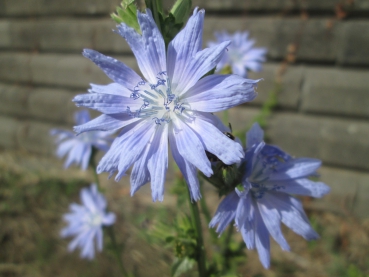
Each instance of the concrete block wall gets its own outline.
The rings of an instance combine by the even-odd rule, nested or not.
[[[358,217],[369,217],[365,204],[369,199],[369,79],[369,2],[365,0],[345,1],[337,0],[277,1],[255,0],[236,1],[224,0],[193,0],[194,5],[206,9],[204,42],[215,39],[212,32],[224,30],[232,32],[239,30],[249,30],[252,37],[257,40],[257,46],[268,47],[268,60],[262,73],[251,73],[251,78],[264,78],[258,87],[259,97],[251,103],[230,111],[230,120],[235,129],[243,129],[257,112],[275,85],[275,80],[281,81],[282,89],[278,96],[278,108],[271,116],[266,133],[271,142],[280,146],[293,155],[314,157],[323,160],[322,179],[332,186],[332,193],[328,198],[333,203],[346,203],[341,199],[355,199],[352,210]],[[83,48],[91,48],[121,60],[134,69],[139,70],[127,44],[120,36],[112,32],[115,25],[109,17],[120,0],[82,0],[78,1],[64,0],[47,1],[41,0],[0,0],[0,149],[20,149],[40,155],[53,156],[54,146],[48,133],[51,128],[58,127],[70,128],[73,124],[73,114],[77,109],[70,100],[77,94],[86,92],[90,83],[106,84],[110,80],[91,62],[80,55]]]

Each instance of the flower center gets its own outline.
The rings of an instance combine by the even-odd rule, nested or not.
[[[229,53],[228,54],[232,63],[237,63],[241,61],[244,55],[244,54],[239,51],[235,49],[229,49]]]
[[[88,219],[87,224],[92,227],[99,226],[101,226],[103,221],[103,218],[101,214],[99,213],[94,213],[96,214],[91,214]]]
[[[249,180],[252,186],[251,192],[254,197],[258,199],[262,198],[267,191],[275,191],[279,190],[285,186],[273,184],[265,184],[265,182],[269,180],[269,176],[274,173],[284,169],[284,168],[289,166],[288,162],[291,158],[286,154],[277,148],[273,146],[266,145],[258,155],[251,174]]]
[[[143,80],[140,81],[134,88],[130,97],[138,101],[142,101],[142,105],[137,109],[133,111],[131,107],[127,106],[127,112],[131,117],[142,118],[147,118],[153,120],[156,124],[169,123],[173,117],[183,113],[182,112],[190,107],[188,105],[180,101],[179,97],[171,90],[170,82],[165,71],[157,74],[157,84],[151,84]]]

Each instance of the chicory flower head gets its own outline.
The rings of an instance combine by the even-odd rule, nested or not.
[[[112,140],[110,137],[111,132],[94,131],[95,132],[85,133],[78,136],[73,132],[67,130],[57,129],[51,129],[50,134],[57,137],[56,142],[58,146],[56,153],[59,158],[63,158],[68,152],[68,156],[63,167],[68,168],[73,162],[77,165],[81,165],[82,170],[86,170],[88,168],[89,162],[92,152],[93,147],[102,151],[107,151]],[[75,122],[78,124],[83,124],[90,121],[90,116],[88,110],[82,110],[75,113]]]
[[[78,246],[81,250],[80,257],[88,259],[93,259],[95,255],[95,242],[97,250],[101,252],[103,248],[103,232],[102,227],[111,225],[115,223],[115,214],[111,212],[106,212],[107,202],[103,195],[98,192],[96,184],[92,184],[89,188],[83,188],[80,193],[80,197],[82,202],[82,206],[73,202],[70,206],[70,213],[64,215],[64,219],[69,225],[63,229],[60,234],[63,238],[71,236],[75,238],[69,243],[68,250],[71,252],[75,250]]]
[[[203,76],[217,65],[230,42],[224,42],[201,51],[204,14],[204,10],[195,9],[186,26],[169,44],[166,52],[164,40],[152,17],[150,10],[137,15],[142,34],[137,33],[134,29],[123,23],[117,26],[119,34],[126,39],[132,50],[144,79],[123,63],[92,50],[84,50],[83,55],[99,66],[114,82],[108,85],[91,85],[90,93],[76,96],[73,101],[79,106],[88,107],[99,111],[104,114],[85,124],[74,127],[77,133],[95,130],[112,130],[123,129],[97,167],[97,173],[107,172],[111,175],[118,171],[115,180],[119,180],[133,164],[130,178],[132,195],[147,182],[151,181],[152,201],[163,200],[165,177],[168,165],[168,148],[170,147],[174,158],[189,186],[192,199],[196,200],[200,199],[199,183],[196,172],[196,167],[208,177],[213,173],[210,162],[206,155],[205,150],[215,155],[226,164],[238,163],[244,156],[241,144],[233,141],[223,134],[224,127],[213,113],[224,110],[253,99],[256,95],[255,89],[257,81],[245,79],[236,75],[215,75]]]
[[[317,239],[318,235],[312,228],[299,200],[291,196],[292,194],[316,197],[321,197],[329,192],[330,188],[325,183],[312,181],[307,178],[314,175],[321,164],[319,160],[307,158],[293,158],[278,148],[264,143],[262,130],[258,124],[254,124],[247,134],[247,147],[243,164],[244,173],[241,186],[236,188],[223,199],[209,225],[214,228],[218,224],[216,231],[221,234],[231,221],[235,220],[235,225],[241,233],[248,249],[257,249],[261,263],[267,269],[270,265],[270,235],[280,245],[283,250],[291,250],[282,233],[280,223],[284,224],[296,233],[308,240]]]
[[[224,31],[225,32],[216,32],[215,36],[217,40],[216,42],[209,42],[208,45],[211,46],[226,41],[233,41],[227,48],[227,50],[218,64],[217,71],[219,71],[226,66],[230,66],[232,70],[232,73],[239,75],[243,77],[247,77],[249,70],[256,72],[261,71],[262,67],[262,63],[265,62],[266,58],[265,56],[267,52],[267,48],[259,48],[253,47],[255,40],[248,38],[249,34],[248,32],[236,32],[232,35]]]

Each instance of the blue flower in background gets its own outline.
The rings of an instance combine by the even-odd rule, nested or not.
[[[267,48],[258,48],[252,47],[256,41],[248,38],[249,34],[248,32],[237,32],[232,35],[225,32],[216,32],[215,36],[217,40],[216,42],[209,42],[208,45],[211,46],[226,41],[233,41],[227,48],[227,50],[220,61],[217,66],[217,71],[219,71],[225,67],[230,66],[233,74],[239,75],[243,77],[247,77],[249,70],[256,72],[260,72],[262,68],[262,64],[266,59]]]
[[[114,82],[107,85],[91,85],[90,93],[76,96],[73,101],[79,106],[88,107],[99,111],[104,114],[85,124],[75,127],[75,131],[79,133],[95,130],[114,130],[124,128],[113,143],[110,149],[100,162],[97,169],[98,173],[107,172],[111,175],[118,171],[115,180],[119,180],[133,164],[130,178],[132,195],[143,185],[151,180],[152,197],[153,201],[163,201],[165,177],[168,165],[168,152],[169,144],[174,158],[189,186],[192,199],[197,200],[201,197],[196,167],[208,177],[213,173],[210,162],[206,155],[205,150],[215,155],[226,164],[238,163],[244,156],[242,146],[225,136],[222,131],[224,127],[216,116],[212,114],[252,100],[256,95],[255,89],[257,81],[245,79],[236,75],[212,75],[201,78],[216,66],[230,42],[224,42],[201,51],[204,14],[203,10],[195,9],[186,26],[169,44],[166,52],[164,40],[148,9],[145,14],[138,12],[138,20],[142,35],[123,23],[117,26],[119,34],[126,39],[134,54],[144,79],[123,63],[110,57],[105,56],[93,50],[84,50],[83,55],[99,66]]]
[[[80,197],[83,205],[72,203],[70,206],[70,213],[64,215],[64,220],[69,224],[61,232],[62,238],[73,236],[74,238],[70,243],[68,247],[69,252],[73,251],[78,247],[82,250],[80,255],[82,258],[93,259],[95,255],[95,242],[97,250],[101,252],[103,248],[103,232],[102,227],[111,225],[115,223],[115,214],[111,212],[106,212],[107,202],[103,195],[98,192],[96,184],[92,184],[89,188],[83,188],[80,193]]]
[[[314,175],[321,164],[319,160],[307,158],[293,158],[275,146],[268,145],[263,142],[263,130],[255,123],[247,134],[247,147],[243,164],[245,173],[242,179],[242,184],[224,198],[220,204],[213,219],[210,223],[210,228],[218,225],[216,231],[221,234],[231,221],[235,220],[235,225],[241,233],[248,249],[257,249],[261,263],[267,269],[270,265],[270,236],[285,250],[290,251],[289,246],[282,234],[280,223],[284,224],[296,233],[308,240],[317,239],[318,235],[312,228],[299,200],[291,196],[292,194],[316,197],[321,197],[329,192],[330,188],[325,183],[310,181],[308,177]]]
[[[88,168],[89,162],[92,152],[92,146],[102,151],[107,151],[112,140],[110,137],[111,132],[96,131],[88,133],[81,134],[77,136],[74,132],[66,130],[56,129],[51,129],[50,134],[57,137],[56,142],[58,146],[56,153],[59,158],[63,158],[68,152],[68,155],[64,165],[65,168],[68,168],[73,162],[77,165],[81,165],[81,169],[85,170]],[[90,116],[88,110],[83,110],[75,113],[75,120],[77,124],[84,124],[90,120]]]

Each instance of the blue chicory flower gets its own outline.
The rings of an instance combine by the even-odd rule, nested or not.
[[[247,77],[249,70],[256,72],[261,71],[262,67],[262,63],[265,62],[266,58],[265,56],[267,52],[267,48],[260,48],[252,47],[256,41],[248,38],[249,34],[248,32],[236,32],[232,35],[224,31],[225,32],[216,32],[215,36],[217,40],[216,42],[209,42],[208,45],[211,46],[226,41],[233,41],[227,48],[227,50],[218,64],[216,71],[219,71],[226,66],[230,66],[232,70],[232,73],[239,75],[243,77]]]
[[[216,231],[221,234],[231,221],[235,220],[235,225],[241,233],[248,249],[257,249],[261,263],[267,269],[270,265],[270,246],[269,235],[285,250],[289,251],[289,246],[282,234],[280,224],[282,222],[293,231],[308,240],[317,239],[318,235],[312,228],[299,200],[291,196],[292,194],[316,197],[321,197],[329,192],[330,188],[325,183],[312,181],[307,178],[316,174],[316,170],[321,166],[321,160],[306,158],[293,158],[275,146],[264,144],[263,139],[263,132],[258,124],[254,124],[247,134],[247,141],[245,157],[243,161],[244,173],[241,186],[237,188],[223,199],[209,225],[211,227],[218,225]]]
[[[216,66],[230,42],[224,42],[201,51],[204,14],[204,10],[195,9],[186,26],[169,44],[166,52],[164,40],[152,17],[150,10],[137,14],[142,35],[123,23],[117,26],[119,34],[126,39],[136,58],[144,79],[123,63],[110,57],[105,56],[93,50],[84,50],[83,55],[96,64],[115,82],[107,85],[91,85],[90,93],[76,96],[73,101],[79,106],[88,107],[99,111],[104,114],[85,124],[74,127],[77,133],[94,130],[112,130],[123,129],[97,167],[97,173],[107,172],[111,175],[118,171],[115,180],[119,180],[133,164],[130,178],[132,195],[143,185],[151,180],[152,201],[163,200],[165,177],[168,165],[168,147],[170,147],[173,156],[189,186],[192,199],[197,200],[201,197],[196,170],[198,167],[207,177],[213,173],[210,162],[206,155],[205,150],[215,155],[226,164],[238,163],[244,155],[241,145],[226,137],[223,133],[224,126],[213,113],[250,101],[256,96],[255,88],[258,81],[245,79],[236,75],[215,75],[203,76]]]
[[[75,237],[69,244],[68,249],[70,252],[74,251],[78,246],[81,250],[80,254],[81,258],[93,259],[95,255],[95,244],[98,251],[102,252],[103,246],[103,232],[102,227],[111,225],[115,223],[115,214],[111,212],[106,212],[107,203],[106,200],[102,194],[98,192],[96,184],[92,184],[89,188],[83,188],[80,193],[80,197],[83,205],[72,203],[70,206],[70,213],[64,215],[64,219],[69,225],[63,229],[60,234],[63,238],[71,236]]]
[[[111,132],[96,131],[88,133],[81,134],[77,136],[74,132],[66,130],[58,129],[51,129],[50,134],[57,137],[56,142],[58,146],[56,153],[59,158],[63,158],[68,152],[68,156],[63,167],[68,168],[73,162],[77,165],[81,165],[82,170],[86,170],[88,168],[89,162],[92,152],[92,146],[100,150],[106,152],[109,148],[112,139],[110,138]],[[90,116],[88,110],[82,110],[75,113],[75,120],[77,124],[83,124],[90,121]]]

